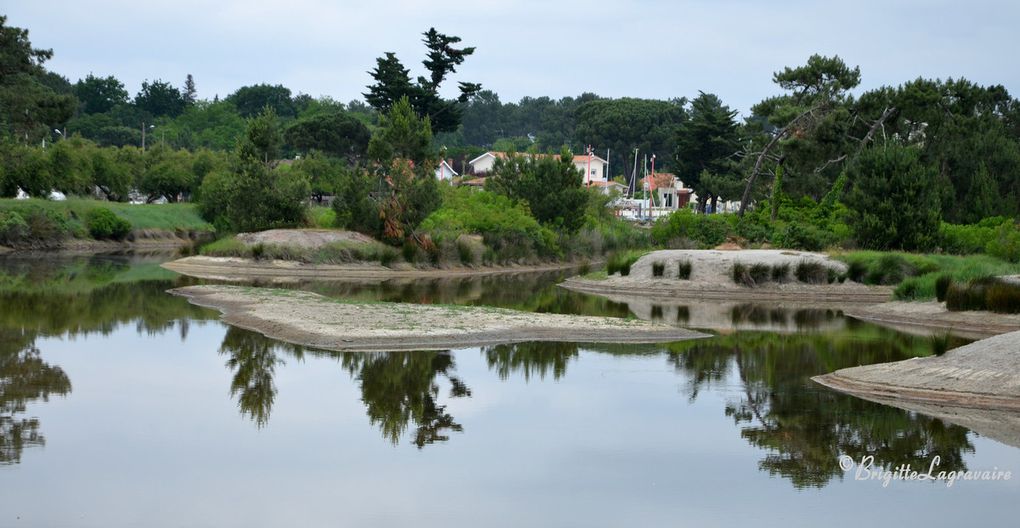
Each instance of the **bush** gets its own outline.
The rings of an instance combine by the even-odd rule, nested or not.
[[[1020,228],[1011,222],[1000,224],[1000,226],[994,230],[994,236],[986,245],[985,251],[989,254],[1010,262],[1020,262]]]
[[[940,228],[939,236],[940,240],[940,247],[947,253],[963,255],[985,252],[987,246],[995,236],[996,231],[994,227],[980,224],[974,225],[958,225],[943,223]]]
[[[810,224],[790,223],[773,238],[773,245],[783,248],[797,249],[811,251],[819,251],[835,243],[836,242],[834,234],[823,230]]]
[[[647,252],[643,251],[627,251],[612,254],[609,258],[607,264],[607,274],[612,275],[619,272],[621,276],[628,276],[630,272],[631,266]]]
[[[830,268],[823,263],[806,260],[802,260],[797,265],[795,269],[795,275],[798,281],[811,284],[824,284],[830,282]]]
[[[754,287],[767,282],[771,276],[772,268],[768,265],[759,263],[749,266],[738,262],[733,264],[732,273],[732,278],[735,283],[749,287]]]
[[[8,212],[0,211],[0,244],[11,245],[17,245],[24,241],[29,235],[29,226],[22,216],[16,212],[12,211]]]
[[[131,224],[125,220],[119,217],[109,209],[100,207],[91,210],[87,213],[86,220],[86,226],[91,236],[97,239],[108,239],[121,240],[125,238],[131,230]]]
[[[653,277],[662,277],[664,273],[665,268],[665,264],[661,261],[657,261],[652,264],[652,273]]]
[[[685,260],[681,260],[678,264],[678,280],[689,280],[691,275],[692,269],[692,265],[690,261]]]
[[[724,242],[731,235],[735,233],[726,215],[704,214],[695,214],[691,209],[682,209],[656,221],[652,229],[652,238],[656,243],[665,245],[676,246],[679,242],[682,246],[684,240],[695,242],[699,247],[706,248],[714,247]]]
[[[771,280],[775,282],[784,282],[788,280],[790,272],[790,264],[777,264],[772,267],[771,274]]]

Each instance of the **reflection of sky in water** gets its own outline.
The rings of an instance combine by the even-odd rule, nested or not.
[[[511,371],[505,382],[477,348],[454,352],[455,374],[470,388],[471,397],[449,398],[450,383],[440,377],[438,401],[465,429],[443,442],[416,449],[407,435],[394,447],[367,418],[359,383],[331,356],[279,354],[274,380],[277,392],[268,423],[261,429],[238,413],[238,399],[230,395],[233,373],[220,349],[228,328],[216,323],[192,326],[184,342],[175,331],[149,336],[126,324],[107,336],[37,339],[43,359],[64,369],[75,387],[69,397],[29,403],[28,416],[38,416],[47,438],[46,447],[26,449],[20,465],[0,467],[0,525],[154,526],[349,525],[475,525],[483,518],[486,525],[712,525],[757,524],[859,526],[863,504],[869,518],[888,524],[918,520],[942,525],[979,519],[994,523],[1012,522],[1020,482],[962,482],[949,489],[939,484],[894,482],[888,490],[877,483],[835,479],[822,488],[794,489],[789,480],[758,470],[766,451],[749,445],[724,409],[745,392],[732,366],[691,402],[688,377],[677,373],[665,354],[617,355],[582,348],[559,379]],[[1020,471],[1020,451],[974,435],[967,435],[976,452],[963,454],[971,469],[998,467]]]

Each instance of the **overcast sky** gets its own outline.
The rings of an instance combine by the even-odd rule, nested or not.
[[[432,26],[478,48],[452,79],[479,82],[510,102],[527,95],[559,97],[593,91],[601,96],[658,98],[693,97],[701,90],[718,94],[726,103],[745,114],[752,104],[779,91],[771,82],[771,73],[785,66],[802,64],[811,53],[836,54],[862,69],[862,89],[898,83],[918,77],[965,77],[983,84],[1003,84],[1015,97],[1020,91],[1020,72],[1015,55],[1020,47],[1020,1],[862,0],[852,2],[719,0],[642,0],[626,2],[501,0],[360,1],[296,0],[141,1],[101,0],[0,0],[9,25],[29,28],[33,44],[56,52],[48,67],[74,81],[90,73],[119,77],[133,96],[144,79],[162,78],[180,87],[187,73],[194,74],[200,98],[223,97],[241,86],[262,82],[285,85],[295,92],[346,100],[360,97],[370,79],[367,72],[384,51],[394,51],[415,75],[421,73],[421,32]]]

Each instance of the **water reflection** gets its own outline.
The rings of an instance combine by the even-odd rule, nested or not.
[[[0,465],[20,463],[22,451],[27,447],[44,445],[45,439],[40,430],[40,421],[34,417],[24,417],[28,404],[40,400],[46,403],[52,395],[68,395],[71,391],[71,383],[65,372],[59,367],[48,364],[41,359],[39,349],[35,347],[30,335],[6,329],[0,329]]]
[[[906,463],[915,468],[926,468],[936,454],[942,457],[942,470],[964,470],[963,454],[973,452],[966,428],[946,423],[938,419],[862,400],[812,385],[811,376],[854,365],[901,360],[929,353],[930,340],[863,325],[855,325],[854,331],[836,334],[807,334],[741,333],[703,341],[671,344],[667,359],[679,372],[688,377],[687,394],[692,401],[706,386],[727,381],[729,372],[734,371],[739,382],[739,396],[727,402],[724,411],[740,428],[740,435],[752,445],[767,451],[759,463],[760,470],[788,479],[797,487],[820,487],[844,474],[838,463],[839,455],[848,455],[859,461],[863,455],[874,455],[876,466],[892,469]]]
[[[530,381],[536,375],[541,381],[551,374],[552,380],[558,380],[566,374],[567,364],[572,360],[577,360],[579,351],[578,346],[572,343],[545,343],[529,342],[527,343],[509,344],[483,347],[482,351],[490,369],[496,372],[501,380],[508,380],[513,373],[521,374],[526,381]]]

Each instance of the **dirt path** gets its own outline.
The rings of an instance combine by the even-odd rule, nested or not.
[[[225,322],[287,342],[332,350],[361,351],[434,350],[494,344],[534,341],[633,343],[669,342],[711,336],[674,326],[629,319],[534,313],[486,307],[392,303],[356,303],[341,301],[304,291],[232,286],[193,286],[169,290],[174,294],[187,297],[194,304],[221,310]]]
[[[163,264],[162,267],[181,274],[204,279],[230,281],[241,281],[257,279],[266,279],[279,283],[309,280],[378,280],[408,278],[449,278],[554,271],[582,267],[583,263],[574,262],[532,266],[426,269],[393,269],[377,264],[319,265],[280,260],[264,261],[230,257],[193,256],[187,257]]]

